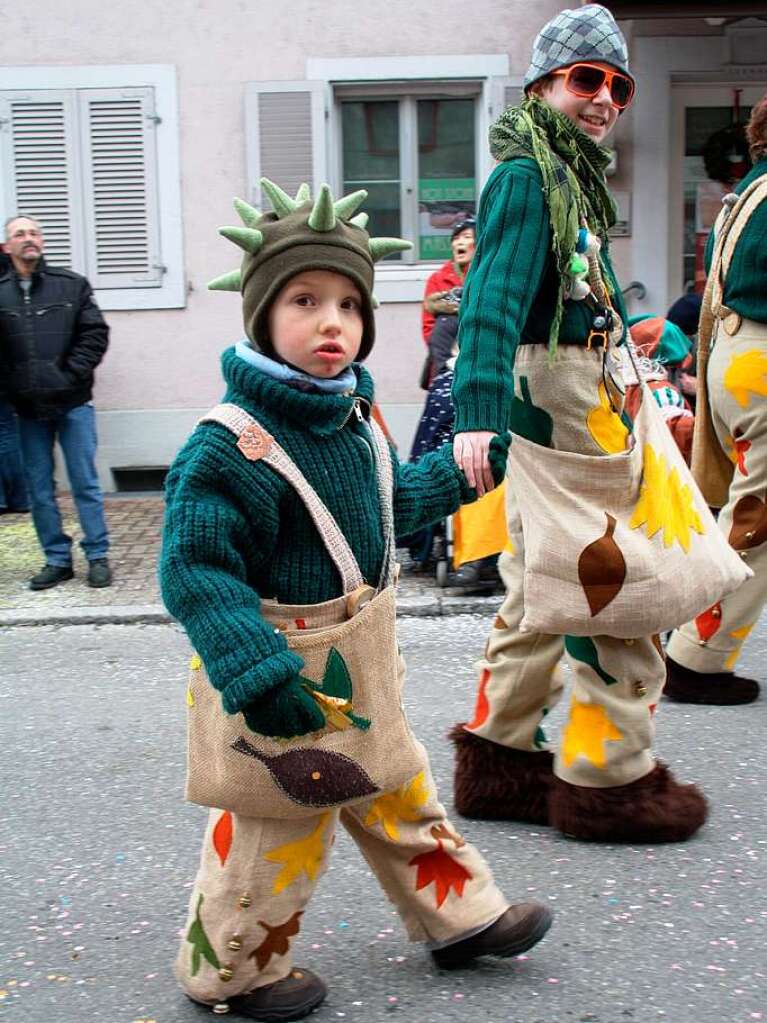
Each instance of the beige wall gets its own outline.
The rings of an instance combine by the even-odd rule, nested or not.
[[[430,0],[353,0],[337,0],[332,4],[307,0],[285,4],[208,0],[192,3],[133,0],[105,5],[102,0],[75,0],[67,5],[55,0],[37,0],[29,7],[18,5],[6,9],[0,45],[0,62],[47,64],[175,64],[178,70],[185,261],[189,292],[186,310],[108,313],[113,343],[99,375],[97,401],[99,408],[116,410],[195,407],[209,405],[220,393],[216,353],[241,333],[238,304],[234,295],[205,292],[205,282],[233,265],[233,246],[216,235],[215,226],[232,222],[231,197],[244,192],[245,170],[244,119],[244,83],[255,80],[304,79],[307,57],[330,57],[511,52],[512,73],[524,73],[532,39],[543,20],[566,5],[549,2],[531,5],[521,0],[484,0],[471,4],[448,5]],[[421,395],[414,383],[422,358],[417,306],[385,305],[379,313],[379,344],[373,360],[382,399],[391,402],[419,401]],[[21,38],[31,41],[28,49],[18,46]]]

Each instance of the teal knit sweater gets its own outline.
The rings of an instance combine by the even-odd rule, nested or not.
[[[560,282],[552,256],[550,222],[542,190],[542,175],[533,159],[516,159],[499,164],[490,176],[481,197],[478,215],[476,252],[467,276],[461,303],[459,334],[460,353],[456,364],[453,393],[456,409],[455,432],[485,430],[501,433],[509,428],[513,386],[513,365],[518,344],[547,344]],[[558,344],[585,344],[593,322],[593,313],[583,301],[565,301]],[[625,323],[628,317],[610,260],[607,244],[602,244],[601,257],[606,284],[613,293],[613,303]]]
[[[290,485],[262,462],[248,462],[236,447],[235,436],[218,423],[200,424],[177,456],[167,478],[165,527],[159,571],[163,598],[169,611],[185,628],[214,685],[223,692],[224,707],[232,712],[300,672],[303,660],[288,650],[284,637],[266,624],[259,612],[261,596],[287,603],[318,603],[342,595],[340,578],[306,509]],[[375,470],[367,429],[353,414],[355,396],[366,411],[373,403],[373,381],[362,367],[354,397],[300,392],[262,373],[228,349],[221,360],[227,387],[224,401],[235,403],[256,417],[291,456],[330,511],[351,546],[365,580],[376,586],[385,553]],[[475,497],[446,447],[423,457],[417,464],[401,465],[393,455],[395,532],[401,536],[438,520]]]
[[[763,201],[755,210],[737,243],[725,283],[724,294],[724,304],[744,317],[767,324],[767,201]],[[737,194],[741,194],[754,180],[767,174],[767,158],[756,163],[734,190]],[[710,268],[713,251],[714,231],[709,236],[705,257],[707,273]]]

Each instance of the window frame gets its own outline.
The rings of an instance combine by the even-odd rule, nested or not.
[[[69,91],[94,90],[144,87],[153,89],[157,129],[156,136],[158,223],[164,272],[160,286],[93,289],[97,302],[104,311],[151,309],[184,308],[186,304],[186,288],[184,271],[177,74],[174,65],[151,65],[35,66],[0,67],[0,92]],[[0,188],[0,215],[3,220],[17,211],[8,209],[6,193]]]
[[[506,54],[459,55],[324,59],[307,59],[306,74],[307,80],[327,83],[330,95],[326,120],[328,173],[331,185],[336,192],[342,185],[340,99],[349,97],[354,90],[361,99],[366,93],[371,98],[386,98],[388,86],[394,94],[392,98],[421,94],[425,97],[430,89],[438,89],[441,83],[467,82],[478,87],[475,112],[475,163],[478,201],[481,190],[495,163],[485,143],[490,125],[505,107],[507,89],[521,87],[522,76],[510,77],[509,58]],[[440,266],[440,262],[402,262],[376,266],[376,294],[381,302],[421,302],[426,279]]]

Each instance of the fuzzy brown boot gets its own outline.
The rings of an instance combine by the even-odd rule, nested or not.
[[[678,784],[665,764],[658,762],[650,773],[630,784],[606,788],[576,786],[555,777],[551,789],[549,804],[550,824],[568,837],[586,841],[613,843],[657,843],[680,842],[692,836],[705,822],[708,809],[705,797],[695,784]]]
[[[752,702],[758,698],[760,691],[759,682],[730,672],[710,673],[702,673],[686,667],[667,656],[666,661],[667,676],[663,695],[672,701],[706,705],[738,705]]]
[[[462,724],[458,724],[448,733],[455,746],[454,803],[457,812],[464,817],[487,820],[513,820],[544,825],[548,824],[548,796],[553,777],[553,756],[549,751],[529,752],[500,745],[467,731]]]

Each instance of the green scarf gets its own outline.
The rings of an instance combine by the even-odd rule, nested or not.
[[[578,233],[583,221],[604,243],[609,228],[616,222],[616,207],[605,182],[604,171],[610,160],[610,152],[596,143],[567,117],[536,96],[531,94],[519,106],[507,108],[490,128],[489,139],[491,155],[500,162],[525,157],[534,159],[540,170],[552,229],[552,251],[560,278],[564,278],[576,249]],[[553,354],[556,349],[563,311],[563,293],[560,289],[549,340],[549,350]]]

